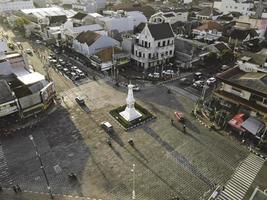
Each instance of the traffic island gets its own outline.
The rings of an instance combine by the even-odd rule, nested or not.
[[[120,113],[124,111],[125,110],[127,105],[121,106],[117,108],[110,111],[110,115],[115,118],[118,123],[127,131],[131,129],[141,125],[156,118],[154,115],[153,115],[146,109],[140,105],[136,103],[134,105],[135,109],[142,115],[140,117],[131,121],[127,121]]]

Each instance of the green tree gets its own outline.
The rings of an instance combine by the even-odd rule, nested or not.
[[[24,30],[24,25],[26,25],[30,23],[31,22],[27,19],[23,17],[20,17],[16,19],[16,27],[21,30]]]
[[[234,60],[234,54],[230,49],[226,49],[222,51],[220,55],[220,59],[223,64],[228,64],[233,62]]]
[[[218,60],[217,54],[213,52],[211,52],[206,56],[204,58],[204,62],[207,66],[208,65],[216,64]]]

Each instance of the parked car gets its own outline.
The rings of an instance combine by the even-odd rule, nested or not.
[[[195,73],[194,74],[194,81],[197,81],[203,78],[203,74],[201,72],[197,72]]]
[[[216,78],[212,77],[210,78],[206,81],[207,85],[211,85],[215,83],[216,82]]]
[[[39,44],[43,43],[39,40],[34,41],[38,44]]]
[[[85,105],[85,102],[83,98],[78,96],[78,97],[75,98],[75,101],[81,106]]]
[[[133,91],[140,91],[140,87],[138,85],[134,85],[133,87]]]
[[[150,73],[149,72],[148,77],[153,78],[160,78],[160,74],[156,72],[152,73]]]
[[[33,55],[33,53],[31,49],[26,49],[26,53],[30,55]]]
[[[109,122],[105,121],[104,121],[102,122],[101,122],[100,126],[107,132],[112,132],[113,131],[113,127]]]
[[[197,81],[196,81],[193,83],[193,87],[198,88],[203,88],[204,86],[204,81],[199,80]]]
[[[165,75],[174,75],[174,71],[172,70],[165,70],[167,71],[162,71],[162,74]]]

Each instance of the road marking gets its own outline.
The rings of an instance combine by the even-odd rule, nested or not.
[[[220,199],[225,200],[223,199],[232,200],[236,200],[243,199],[250,186],[263,165],[265,160],[260,157],[252,153],[248,155],[248,156],[241,164],[236,171],[232,177],[227,183],[224,190],[219,195],[217,199]]]

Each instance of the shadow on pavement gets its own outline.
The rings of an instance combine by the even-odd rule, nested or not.
[[[113,140],[117,143],[122,147],[124,146],[124,144],[118,133],[114,130],[109,133],[108,134],[112,140]]]
[[[147,158],[145,156],[141,151],[137,149],[135,145],[133,145],[132,148],[136,151],[139,156],[147,162],[149,162]]]
[[[176,151],[169,143],[165,141],[151,128],[147,126],[143,128],[145,132],[149,134],[152,137],[168,152],[172,159],[176,161],[179,164],[186,170],[192,174],[197,177],[210,187],[213,188],[214,186],[213,182],[207,177],[203,174],[193,165],[183,156]]]

